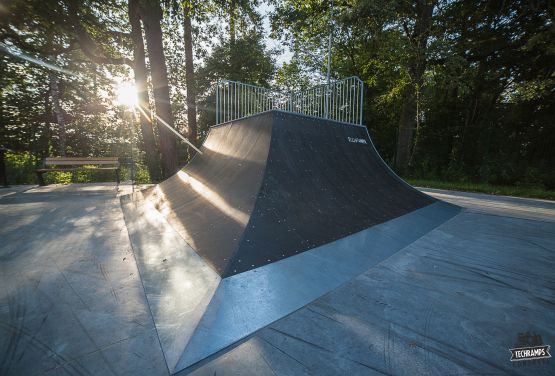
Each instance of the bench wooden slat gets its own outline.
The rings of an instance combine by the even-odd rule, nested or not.
[[[47,172],[55,172],[74,171],[78,169],[74,168],[43,168],[41,169],[36,169],[36,172],[42,173]]]
[[[114,165],[118,166],[120,165],[119,161],[117,157],[108,157],[88,158],[74,157],[70,158],[62,157],[49,157],[44,160],[44,166],[59,165],[59,166],[66,165]]]
[[[113,160],[115,161],[119,159],[119,157],[47,157],[44,159],[49,160]]]
[[[50,172],[71,172],[79,170],[116,170],[116,180],[119,185],[120,178],[119,175],[120,165],[118,157],[48,157],[43,160],[43,167],[50,166],[69,166],[67,167],[58,167],[42,168],[36,169],[36,173],[40,185],[45,185],[42,174]],[[99,166],[109,166],[107,167],[97,167]],[[86,167],[88,166],[96,166],[94,167]]]
[[[58,166],[66,165],[70,166],[73,165],[119,165],[119,162],[105,161],[101,161],[89,160],[87,161],[57,161],[55,162],[45,161],[44,165],[49,166],[60,165]]]

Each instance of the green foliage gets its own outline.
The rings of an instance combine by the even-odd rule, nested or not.
[[[35,170],[37,166],[37,158],[32,155],[28,152],[17,153],[9,151],[5,153],[5,159],[6,172],[9,184],[15,185],[20,184],[36,184],[36,177]]]
[[[289,92],[298,91],[306,89],[310,87],[310,79],[306,72],[302,68],[300,62],[294,57],[292,61],[288,63],[286,62],[282,64],[282,66],[277,69],[275,81],[276,86],[281,90],[285,92]]]
[[[498,195],[544,199],[551,200],[555,200],[555,190],[551,189],[545,189],[540,186],[528,185],[496,185],[485,183],[475,183],[463,181],[453,181],[407,178],[407,180],[410,184],[418,187],[431,188],[482,193]]]
[[[552,149],[555,138],[555,43],[554,8],[530,1],[440,0],[435,8],[424,57],[426,64],[422,82],[418,81],[418,127],[413,145],[408,176],[412,177],[504,185],[534,186],[552,190],[555,186],[555,154]],[[213,84],[220,79],[229,79],[266,87],[272,86],[284,90],[297,90],[324,81],[326,72],[328,34],[333,27],[332,79],[355,75],[365,82],[364,120],[379,151],[389,164],[395,160],[397,134],[405,89],[416,84],[410,68],[415,52],[414,26],[419,2],[354,0],[335,1],[333,25],[330,18],[330,0],[272,0],[271,33],[294,53],[291,61],[276,67],[275,51],[267,49],[257,2],[217,0],[205,2],[166,0],[164,4],[163,32],[175,123],[181,133],[187,132],[186,86],[182,34],[182,9],[184,4],[192,9],[200,138],[215,121]],[[35,183],[34,168],[39,158],[58,154],[62,129],[53,111],[51,79],[57,79],[66,131],[68,156],[106,156],[133,157],[137,163],[137,181],[149,182],[144,165],[144,149],[137,124],[133,133],[113,101],[115,94],[113,78],[131,80],[131,70],[126,65],[98,63],[91,55],[130,59],[132,52],[126,1],[64,0],[54,2],[14,0],[0,7],[0,40],[6,48],[0,54],[0,144],[18,152],[8,155],[8,172],[12,183]],[[51,173],[47,179],[56,182],[112,180],[114,176],[102,171],[80,171],[73,175]],[[81,25],[97,43],[88,49],[77,43],[77,26]],[[185,145],[179,144],[179,160],[184,163],[192,153]],[[129,168],[124,166],[121,179],[129,178]],[[233,24],[236,40],[229,35]],[[53,65],[59,68],[56,72],[46,68]],[[157,83],[149,82],[150,93]]]
[[[221,79],[228,79],[265,87],[269,87],[275,71],[273,52],[266,48],[262,35],[256,30],[250,30],[240,36],[232,47],[226,40],[216,45],[198,72],[199,86],[200,92],[205,94],[199,100],[200,115],[199,126],[200,131],[205,134],[209,126],[215,124],[215,98],[214,83]]]
[[[420,123],[417,130],[409,171],[411,177],[516,185],[531,184],[550,189],[553,185],[555,124],[555,26],[553,22],[554,8],[541,6],[525,1],[502,2],[498,1],[471,0],[467,1],[439,1],[435,9],[425,58],[427,63],[419,98]],[[409,72],[413,34],[409,33],[416,19],[415,2],[354,0],[335,3],[332,60],[332,74],[336,77],[359,75],[366,84],[364,118],[374,142],[386,161],[394,161],[403,89],[413,79]],[[329,16],[329,2],[318,0],[276,0],[272,21],[274,35],[289,45],[302,64],[301,68],[316,75],[325,73],[327,35],[330,29]]]

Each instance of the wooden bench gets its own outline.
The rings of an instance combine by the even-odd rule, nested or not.
[[[41,167],[36,170],[39,185],[44,186],[45,184],[42,174],[49,172],[73,172],[80,169],[111,170],[115,170],[117,184],[120,184],[120,165],[118,157],[47,157],[41,161]],[[83,167],[85,166],[96,166],[94,167]]]

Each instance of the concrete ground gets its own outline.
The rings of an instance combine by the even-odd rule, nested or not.
[[[555,345],[555,202],[425,189],[426,193],[467,208],[463,212],[357,278],[290,315],[261,330],[242,342],[186,371],[196,375],[555,375],[554,359],[523,363],[511,363],[509,349],[528,340]],[[167,369],[133,255],[117,196],[130,192],[130,186],[101,185],[0,188],[0,375],[168,375]]]

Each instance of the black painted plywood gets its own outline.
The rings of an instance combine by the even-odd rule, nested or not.
[[[159,185],[147,195],[169,222],[191,246],[201,256],[224,278],[283,259],[403,215],[436,201],[410,187],[391,172],[376,152],[365,128],[279,111],[270,111],[213,128],[202,148],[203,155],[198,155],[179,173]]]

